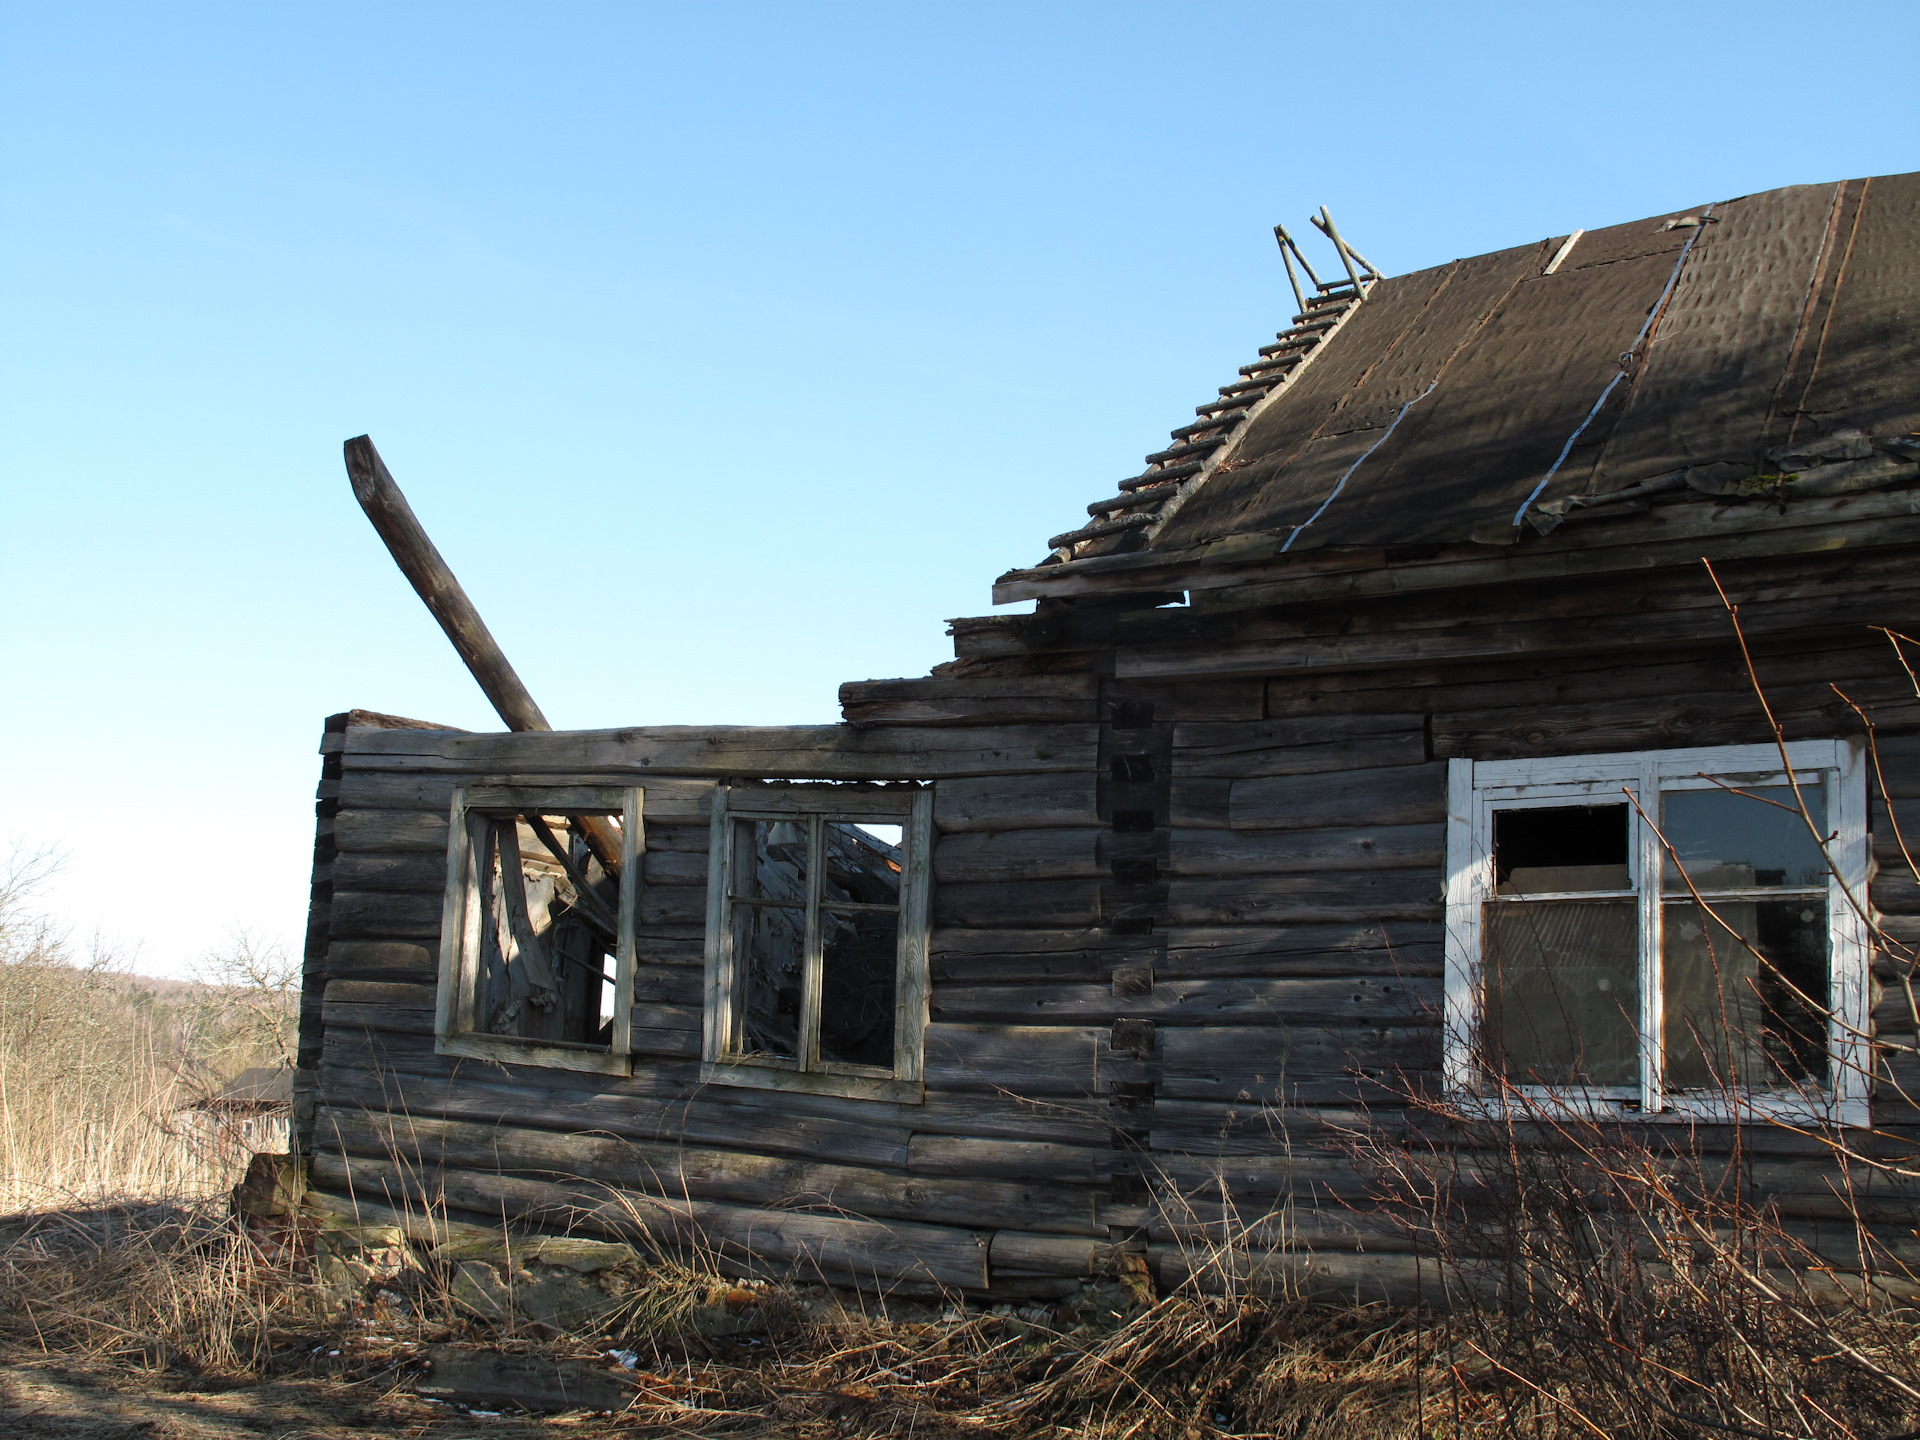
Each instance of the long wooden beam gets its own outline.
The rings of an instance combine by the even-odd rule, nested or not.
[[[514,732],[544,732],[553,730],[451,570],[426,533],[367,434],[344,441],[344,458],[354,494],[401,570],[440,625],[504,723]],[[609,875],[619,873],[622,839],[603,816],[570,816]]]
[[[354,494],[404,575],[429,609],[508,728],[514,731],[547,731],[553,729],[505,656],[456,577],[433,545],[367,434],[344,441],[345,462]]]

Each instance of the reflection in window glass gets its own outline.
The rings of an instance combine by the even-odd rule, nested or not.
[[[1667,1087],[1677,1090],[1715,1088],[1729,1084],[1754,1087],[1828,1083],[1826,1003],[1830,992],[1827,907],[1823,898],[1805,897],[1762,901],[1719,900],[1711,905],[1717,920],[1691,902],[1664,906],[1664,1036]]]
[[[1637,906],[1631,901],[1494,902],[1486,905],[1486,1036],[1492,1062],[1515,1084],[1633,1086],[1639,1079]]]
[[[1628,807],[1624,804],[1532,807],[1493,812],[1493,850],[1498,891],[1502,894],[1537,894],[1558,892],[1624,890],[1631,886],[1628,862]]]
[[[1783,785],[1741,790],[1699,789],[1670,791],[1662,794],[1663,830],[1684,871],[1684,878],[1668,855],[1664,868],[1664,889],[1686,891],[1688,878],[1699,891],[1781,887],[1823,887],[1829,871],[1820,845],[1802,815],[1792,787]],[[1816,824],[1824,827],[1827,810],[1824,785],[1803,782],[1799,792]]]

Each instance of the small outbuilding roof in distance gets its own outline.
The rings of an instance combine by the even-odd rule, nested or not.
[[[997,599],[1054,593],[1067,575],[1145,575],[1157,559],[1195,564],[1332,551],[1527,543],[1568,520],[1712,499],[1721,505],[1770,506],[1779,523],[1793,523],[1786,500],[1903,487],[1920,475],[1920,173],[1779,189],[1508,249],[1373,283],[1357,302],[1347,281],[1325,284],[1288,332],[1189,424],[1079,530],[1058,536],[1044,565],[1003,576]],[[1582,526],[1552,537],[1564,547]]]
[[[216,1110],[270,1110],[287,1108],[291,1102],[292,1071],[283,1067],[260,1066],[243,1070],[213,1095],[192,1108]]]

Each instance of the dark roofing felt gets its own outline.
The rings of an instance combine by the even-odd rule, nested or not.
[[[1378,282],[1356,305],[1349,289],[1309,304],[1338,319],[1316,347],[1298,322],[1277,348],[1301,352],[1290,371],[1251,366],[1119,495],[1148,494],[1151,504],[1089,506],[1098,518],[1084,530],[1055,538],[1056,560],[1129,550],[1182,551],[1228,537],[1270,532],[1295,550],[1514,541],[1528,527],[1548,529],[1572,497],[1606,495],[1649,484],[1697,500],[1700,492],[1763,500],[1825,458],[1860,470],[1850,485],[1828,470],[1825,489],[1911,483],[1920,398],[1920,173],[1776,190],[1583,233],[1551,274],[1544,273],[1568,237],[1562,236]]]

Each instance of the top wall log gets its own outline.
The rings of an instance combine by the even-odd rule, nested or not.
[[[1041,773],[1090,769],[1097,761],[1097,728],[1091,725],[877,728],[825,725],[785,727],[645,727],[598,731],[468,734],[443,732],[357,730],[349,733],[342,761],[348,770],[534,775],[620,775],[644,786],[648,775],[814,779],[915,780],[970,775]]]

